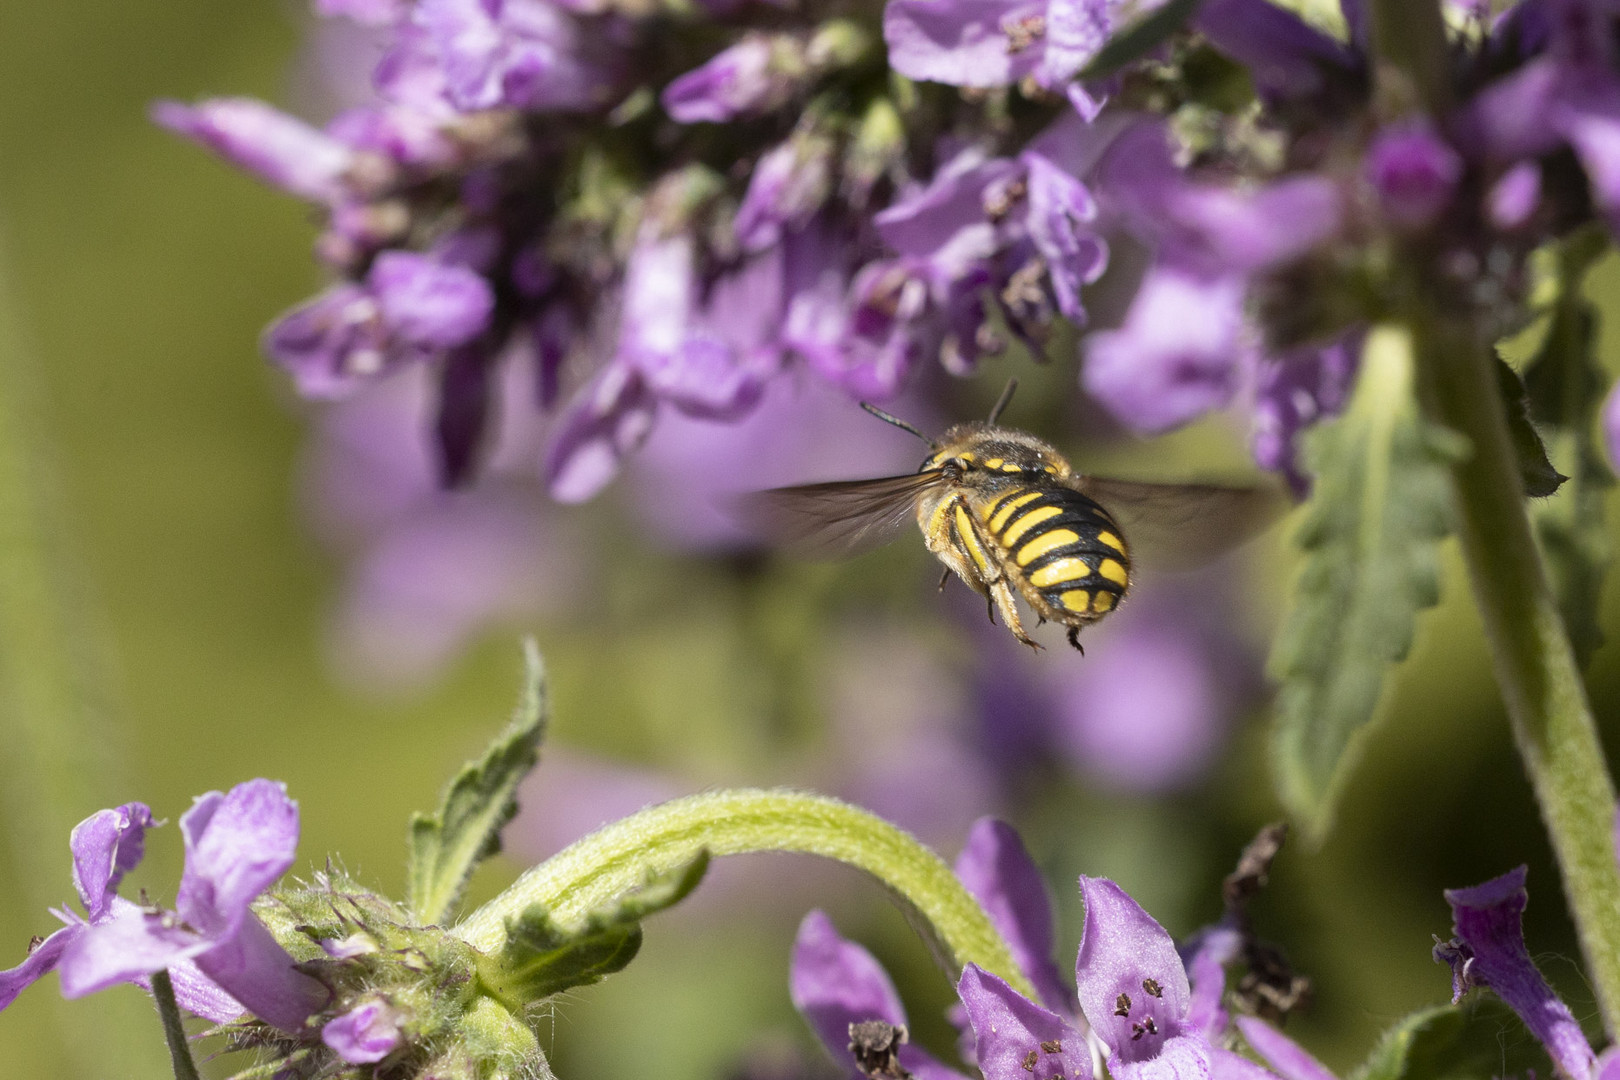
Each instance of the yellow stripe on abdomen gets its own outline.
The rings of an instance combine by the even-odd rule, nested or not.
[[[1043,589],[1071,581],[1087,578],[1091,573],[1091,566],[1082,559],[1075,557],[1065,557],[1038,569],[1030,575],[1030,581],[1033,586]]]
[[[1128,574],[1124,566],[1118,561],[1111,559],[1103,559],[1097,569],[1101,575],[1108,580],[1122,586],[1126,585],[1128,581]]]
[[[1035,537],[1026,543],[1017,551],[1016,560],[1020,566],[1025,566],[1043,556],[1064,546],[1078,542],[1080,538],[1076,532],[1066,528],[1056,528]]]
[[[1094,605],[1094,610],[1098,613],[1105,613],[1111,610],[1114,606],[1115,602],[1115,595],[1105,590],[1099,590],[1095,598]]]
[[[1123,554],[1125,549],[1122,542],[1118,536],[1112,532],[1104,530],[1098,533],[1096,539],[1098,543],[1111,548]]]
[[[955,507],[956,530],[960,540],[975,565],[980,572],[981,578],[991,577],[988,559],[974,531],[972,523],[964,506],[959,503]]]
[[[1008,547],[1014,546],[1023,535],[1040,523],[1063,513],[1062,507],[1048,505],[1034,508],[1028,511],[1008,525],[1001,538]]]
[[[1041,493],[1037,491],[1030,491],[1012,497],[1006,501],[997,509],[988,521],[989,528],[993,534],[999,534],[1019,507],[1023,506],[1041,497]]]
[[[1092,593],[1086,589],[1064,591],[1059,597],[1059,605],[1072,612],[1082,614],[1089,612],[1092,601]],[[1098,592],[1097,597],[1099,610],[1108,610],[1100,605],[1103,598],[1110,596],[1105,592]]]

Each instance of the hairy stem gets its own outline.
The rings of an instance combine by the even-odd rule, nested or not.
[[[1452,468],[1460,540],[1513,733],[1549,833],[1586,960],[1586,968],[1611,1038],[1620,1033],[1620,876],[1614,845],[1616,797],[1578,665],[1533,539],[1504,407],[1491,366],[1492,352],[1467,326],[1420,320],[1417,331],[1426,406],[1436,420],[1469,438],[1474,452]]]
[[[176,1080],[201,1080],[192,1057],[170,977],[166,970],[159,970],[151,976],[151,989],[162,1023]]]
[[[1000,976],[1022,993],[1033,996],[1033,990],[981,906],[938,856],[910,835],[867,812],[834,799],[790,791],[746,789],[696,795],[649,808],[591,834],[526,873],[505,892],[461,923],[454,932],[482,952],[497,950],[505,937],[505,922],[532,904],[543,904],[556,920],[565,924],[641,884],[651,875],[667,872],[686,863],[705,849],[713,856],[773,851],[808,853],[834,859],[868,872],[889,890],[952,979],[969,961]]]

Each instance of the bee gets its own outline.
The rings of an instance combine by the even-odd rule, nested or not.
[[[1017,385],[1011,381],[986,421],[959,423],[934,440],[906,422],[863,402],[865,411],[922,439],[931,451],[916,474],[788,487],[755,493],[743,502],[745,516],[770,537],[812,553],[846,557],[890,541],[905,522],[915,517],[927,547],[945,566],[941,589],[953,573],[986,600],[992,622],[997,612],[1017,640],[1038,650],[1042,647],[1026,634],[1014,597],[1021,596],[1039,621],[1066,625],[1069,644],[1083,653],[1078,632],[1117,609],[1131,588],[1139,549],[1163,569],[1188,569],[1255,535],[1280,513],[1286,502],[1273,488],[1123,481],[1081,474],[1050,444],[1026,432],[997,424]]]

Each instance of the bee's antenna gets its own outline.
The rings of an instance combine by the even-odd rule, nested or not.
[[[1010,402],[1018,386],[1017,380],[1012,377],[1008,382],[989,414],[988,424],[995,425],[1001,414]]]
[[[916,436],[930,446],[934,446],[934,440],[924,434],[911,424],[888,413],[867,402],[860,402],[860,407],[865,411],[883,421],[910,433]]]

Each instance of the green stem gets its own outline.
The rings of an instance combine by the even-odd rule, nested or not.
[[[463,921],[453,932],[483,953],[496,951],[505,937],[505,922],[533,904],[543,905],[558,922],[565,924],[641,885],[650,874],[666,873],[686,863],[705,849],[713,856],[771,851],[800,852],[831,858],[866,871],[888,889],[952,978],[970,961],[995,974],[1029,997],[1035,992],[980,905],[938,856],[910,835],[867,812],[834,799],[790,791],[745,789],[696,795],[649,808],[591,834],[520,877],[508,890]]]
[[[1505,412],[1492,367],[1493,353],[1467,327],[1426,320],[1417,326],[1425,405],[1435,419],[1470,439],[1474,452],[1452,468],[1459,538],[1512,729],[1549,833],[1586,960],[1586,968],[1611,1038],[1620,1034],[1620,876],[1614,844],[1616,796],[1578,666],[1533,538]]]
[[[159,970],[151,976],[151,989],[162,1023],[176,1080],[201,1080],[192,1057],[170,977],[166,970]]]

